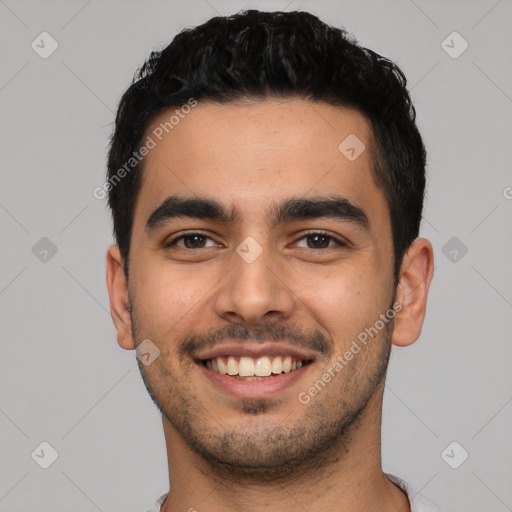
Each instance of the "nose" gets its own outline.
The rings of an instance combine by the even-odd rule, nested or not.
[[[271,320],[276,321],[283,321],[292,315],[297,303],[297,299],[291,287],[289,272],[286,272],[284,261],[279,261],[278,255],[273,255],[271,250],[265,247],[256,259],[251,258],[250,251],[256,251],[255,247],[251,246],[248,254],[234,252],[232,256],[232,264],[231,269],[220,283],[220,288],[214,298],[216,312],[218,316],[231,322],[243,323],[249,325],[257,325]]]

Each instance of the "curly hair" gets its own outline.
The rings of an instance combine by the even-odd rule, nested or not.
[[[404,253],[419,233],[425,190],[426,151],[416,124],[416,113],[406,86],[406,77],[400,68],[390,60],[360,45],[346,30],[330,26],[308,12],[266,12],[247,10],[228,17],[215,17],[198,27],[184,29],[162,51],[153,51],[134,77],[132,83],[121,98],[110,143],[107,176],[108,202],[112,212],[114,239],[119,246],[127,277],[131,233],[137,197],[140,190],[144,159],[134,165],[133,170],[116,183],[112,180],[141,145],[146,131],[154,118],[167,109],[184,105],[192,98],[199,102],[236,103],[240,101],[279,98],[295,98],[356,109],[370,121],[372,129],[371,139],[372,172],[375,182],[383,191],[389,208],[394,248],[394,275],[396,284]]]

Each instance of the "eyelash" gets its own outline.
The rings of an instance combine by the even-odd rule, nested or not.
[[[318,236],[322,236],[331,240],[335,242],[336,245],[343,247],[348,247],[348,244],[331,235],[328,233],[321,231],[312,231],[307,233],[300,237],[297,241],[302,240],[309,237]],[[200,235],[198,236],[212,240],[212,238],[205,234],[201,232],[191,232],[182,234],[174,238],[168,242],[163,246],[166,248],[170,248],[178,242],[186,238],[195,236]],[[196,250],[198,249],[185,248],[181,247],[179,248],[188,251]],[[325,248],[320,248],[320,250],[323,250],[334,247],[333,246],[329,246]],[[305,249],[316,250],[315,248],[307,248]]]

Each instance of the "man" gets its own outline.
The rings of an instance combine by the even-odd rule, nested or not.
[[[107,278],[111,310],[121,348],[137,351],[140,370],[148,391],[161,412],[167,448],[170,488],[151,509],[164,512],[258,510],[421,512],[438,510],[413,492],[404,481],[382,472],[380,430],[384,383],[391,345],[408,346],[420,336],[433,269],[431,242],[418,237],[425,185],[425,152],[403,74],[392,62],[358,45],[342,30],[330,27],[309,13],[246,11],[230,17],[217,17],[194,29],[182,31],[162,52],[153,52],[121,100],[111,144],[106,182],[117,244],[107,250]]]

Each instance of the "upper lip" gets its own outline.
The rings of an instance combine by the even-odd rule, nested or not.
[[[287,345],[283,343],[265,343],[248,341],[244,341],[243,344],[237,343],[225,344],[201,351],[199,351],[195,354],[195,358],[201,361],[226,356],[234,356],[258,358],[265,356],[290,356],[301,360],[308,361],[316,359],[314,353],[298,347]]]

